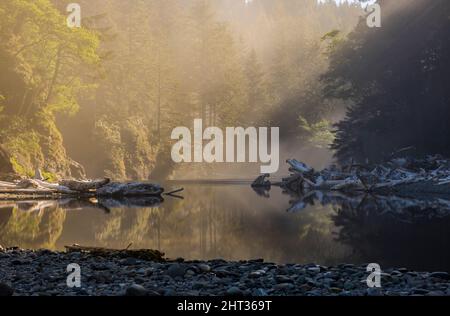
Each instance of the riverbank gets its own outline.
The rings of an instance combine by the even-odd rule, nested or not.
[[[204,261],[183,261],[151,262],[130,257],[116,256],[100,256],[87,253],[77,253],[53,252],[48,250],[32,251],[17,249],[0,249],[0,295],[39,296],[117,296],[121,295],[144,296],[279,296],[287,295],[304,296],[376,296],[380,295],[399,296],[419,295],[434,296],[450,295],[450,275],[445,272],[414,272],[403,268],[393,269],[384,269],[381,278],[381,289],[368,288],[366,282],[369,274],[366,270],[366,265],[360,266],[345,264],[332,267],[326,267],[314,265],[278,265],[257,260],[252,261],[228,262],[222,260]],[[69,288],[66,283],[68,275],[67,265],[77,263],[81,269],[81,288]]]

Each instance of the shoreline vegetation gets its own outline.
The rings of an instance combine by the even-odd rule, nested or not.
[[[177,260],[163,259],[164,254],[154,250],[115,250],[75,246],[67,247],[67,252],[55,252],[48,250],[24,250],[16,247],[5,249],[0,246],[0,262],[2,266],[0,288],[0,295],[7,296],[137,296],[281,296],[289,295],[300,296],[405,296],[413,295],[424,296],[450,296],[450,275],[446,272],[423,272],[411,271],[405,268],[384,268],[381,274],[381,288],[369,288],[366,281],[370,274],[367,270],[367,265],[342,264],[330,267],[313,264],[277,264],[256,260],[233,262],[218,259],[206,261],[175,259]],[[75,262],[81,266],[81,288],[69,288],[66,283],[68,275],[65,267]]]

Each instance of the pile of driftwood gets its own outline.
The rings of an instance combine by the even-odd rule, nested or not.
[[[57,183],[51,183],[36,177],[35,179],[24,179],[14,182],[8,182],[0,181],[0,194],[9,199],[13,196],[21,198],[32,197],[36,198],[67,197],[122,197],[161,196],[165,190],[158,185],[154,184],[141,182],[113,183],[109,179],[93,180],[62,180]]]
[[[317,190],[329,191],[391,193],[407,192],[416,193],[445,193],[450,194],[450,161],[439,156],[429,156],[423,159],[397,158],[382,164],[372,165],[362,165],[351,162],[348,166],[338,167],[334,165],[321,171],[317,171],[303,163],[293,159],[286,161],[290,166],[290,176],[283,179],[281,183],[271,183],[267,179],[267,175],[260,176],[253,184],[254,187],[266,187],[272,185],[277,185],[294,192],[305,192]]]

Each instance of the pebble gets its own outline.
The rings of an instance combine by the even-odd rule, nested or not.
[[[127,289],[125,293],[125,296],[147,296],[148,292],[143,286],[136,284],[134,284],[128,288]]]
[[[367,296],[381,296],[383,295],[381,289],[379,288],[368,288],[366,291]]]
[[[268,296],[267,290],[266,292],[265,290],[261,288],[256,288],[258,289],[253,289],[253,291],[251,293],[252,296],[264,296],[262,297]]]
[[[280,283],[282,284],[278,284],[274,286],[274,289],[279,290],[289,290],[294,288],[295,286],[291,283]]]
[[[283,275],[277,275],[276,278],[275,278],[278,283],[292,283],[293,281],[292,279],[287,276]]]
[[[429,277],[436,278],[444,280],[450,280],[450,274],[445,272],[434,272],[430,274]]]
[[[237,287],[231,287],[226,291],[226,295],[231,296],[242,296],[243,294],[242,290],[241,290]]]
[[[0,283],[0,296],[4,297],[7,296],[12,296],[14,293],[14,289],[10,286],[4,283]]]
[[[382,289],[369,289],[363,280],[368,276],[365,266],[341,265],[330,267],[322,267],[314,264],[304,265],[277,265],[260,261],[227,262],[222,260],[200,261],[184,261],[159,263],[129,258],[108,257],[100,258],[85,253],[76,255],[46,251],[7,250],[0,252],[0,295],[48,296],[61,295],[86,296],[91,295],[114,296],[122,295],[133,296],[168,296],[181,295],[194,296],[201,295],[218,296],[222,295],[233,296],[305,295],[310,296],[326,295],[337,296],[377,296],[381,295],[394,296],[424,295],[429,296],[450,296],[450,279],[447,272],[415,272],[405,269],[383,269],[390,274],[382,274]],[[72,262],[79,262],[82,269],[82,288],[69,288],[65,285],[67,274],[63,267]]]
[[[208,273],[211,272],[211,267],[207,264],[199,264],[198,267],[200,271],[204,273]]]
[[[167,271],[167,275],[168,275],[173,278],[180,277],[184,277],[184,276],[186,273],[186,268],[184,265],[177,263],[175,263],[170,265]]]
[[[319,267],[312,267],[308,268],[308,271],[315,273],[319,273],[321,272],[321,268]]]

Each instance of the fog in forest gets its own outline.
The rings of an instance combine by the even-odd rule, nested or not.
[[[417,145],[415,154],[446,153],[448,140],[439,128],[448,116],[448,93],[434,84],[433,98],[428,97],[429,90],[410,92],[409,88],[440,80],[437,63],[441,70],[448,58],[445,53],[448,44],[435,41],[432,32],[446,32],[448,5],[443,1],[435,1],[430,5],[421,0],[407,1],[378,1],[382,7],[383,27],[371,29],[366,24],[364,6],[343,1],[289,0],[215,0],[163,1],[79,0],[82,11],[82,28],[71,29],[66,26],[68,0],[15,0],[0,3],[0,146],[7,163],[2,167],[23,175],[32,175],[38,167],[50,178],[69,176],[110,177],[119,180],[131,179],[204,178],[251,178],[259,173],[259,164],[174,164],[171,158],[171,131],[178,126],[192,127],[194,119],[202,119],[205,126],[280,127],[280,161],[294,157],[319,168],[332,162],[348,159],[382,159],[384,155],[403,146]],[[403,106],[413,109],[408,118],[421,134],[407,133]],[[435,114],[422,115],[426,103],[439,109]],[[421,39],[427,39],[427,48],[415,44]],[[428,134],[430,124],[439,127]],[[425,75],[416,63],[428,70]],[[406,46],[408,57],[401,57]],[[278,175],[287,172],[283,166]]]

